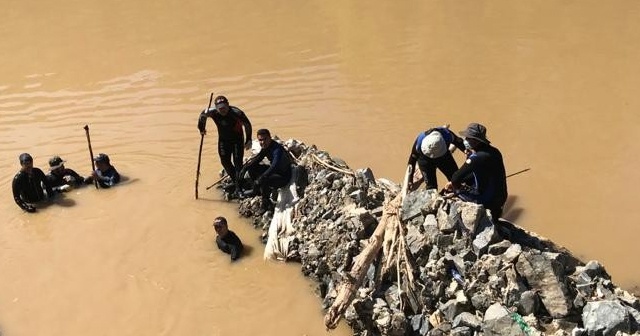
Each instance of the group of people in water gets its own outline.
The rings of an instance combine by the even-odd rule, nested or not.
[[[57,193],[67,192],[75,187],[93,183],[103,188],[108,188],[120,182],[120,176],[118,172],[111,163],[108,155],[101,153],[94,158],[95,168],[87,178],[83,177],[73,170],[65,167],[65,161],[59,156],[52,157],[49,161],[49,173],[45,175],[43,171],[33,165],[33,157],[27,153],[23,153],[19,155],[19,160],[21,167],[20,171],[14,176],[12,183],[12,188],[14,200],[17,205],[26,212],[33,213],[37,211],[37,205],[47,200],[53,199]]]

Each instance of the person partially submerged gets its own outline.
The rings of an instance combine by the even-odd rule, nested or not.
[[[82,186],[85,182],[85,179],[72,169],[66,168],[64,164],[66,161],[59,156],[54,156],[49,160],[50,172],[46,177],[49,184],[55,192],[65,192],[70,190],[74,187]]]
[[[53,197],[53,191],[46,178],[44,172],[40,169],[33,166],[33,159],[31,155],[27,153],[23,153],[18,157],[22,168],[14,177],[12,184],[12,188],[14,200],[19,207],[25,211],[31,213],[36,212],[36,208],[34,204],[41,202],[49,198]]]
[[[216,239],[216,243],[219,249],[224,252],[230,255],[231,260],[234,261],[238,259],[241,255],[244,247],[240,239],[233,231],[229,230],[226,218],[219,216],[214,219],[213,226],[217,235]]]
[[[100,187],[104,188],[108,188],[120,182],[120,175],[114,166],[110,164],[110,159],[108,155],[103,153],[99,153],[94,159],[96,165],[96,169],[92,173],[90,179],[89,177],[87,183],[92,183],[95,179],[99,183]]]

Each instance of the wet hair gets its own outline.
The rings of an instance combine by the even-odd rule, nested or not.
[[[94,159],[94,160],[96,163],[101,162],[105,162],[106,164],[110,164],[110,160],[108,155],[103,153],[99,153]]]
[[[268,136],[266,137],[271,137],[270,131],[267,129],[260,129],[257,131],[257,135]]]
[[[227,226],[227,221],[225,217],[219,216],[215,218],[213,222],[214,227],[219,226]]]
[[[228,99],[224,96],[221,95],[216,97],[214,103],[215,105],[222,104],[227,104],[228,106]]]
[[[29,162],[33,162],[33,159],[31,155],[27,153],[23,153],[19,155],[19,160],[21,164],[23,164]]]

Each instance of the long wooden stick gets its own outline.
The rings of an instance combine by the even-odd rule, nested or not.
[[[211,185],[206,188],[206,190],[208,190],[222,182],[227,176],[225,172],[222,177]]]
[[[202,132],[200,141],[199,150],[198,156],[197,167],[195,182],[195,198],[197,201],[198,197],[198,192],[199,180],[200,172],[201,160],[201,156],[203,145],[204,136],[204,132]],[[211,105],[213,98],[213,91],[210,95],[210,98],[208,106],[206,111],[208,112],[211,106]]]
[[[381,219],[372,236],[370,237],[367,245],[354,260],[353,266],[342,281],[337,289],[338,293],[332,305],[325,314],[324,321],[326,327],[333,330],[337,325],[342,315],[350,304],[362,282],[371,263],[377,255],[384,242],[385,231],[387,227],[393,225],[396,221],[400,221],[400,210],[403,199],[407,192],[407,186],[409,178],[410,168],[408,166],[405,176],[401,192],[391,201],[384,205],[383,212]]]
[[[92,175],[95,171],[95,166],[90,138],[89,127],[90,126],[86,125],[82,128],[84,128],[86,134],[88,145],[92,170]],[[99,189],[99,185],[97,179],[93,177],[93,181],[96,189]]]
[[[530,168],[526,168],[526,169],[521,170],[517,172],[507,175],[506,178],[512,177],[513,176],[526,172],[530,170]]]

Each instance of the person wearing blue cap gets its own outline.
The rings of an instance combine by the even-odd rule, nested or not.
[[[36,208],[34,204],[45,200],[49,198],[53,197],[53,191],[46,178],[44,172],[40,169],[33,166],[33,159],[31,155],[27,153],[22,153],[19,157],[19,161],[21,165],[21,169],[14,177],[12,184],[12,188],[14,200],[19,207],[25,211],[31,213],[36,212]]]
[[[94,179],[99,183],[100,187],[104,188],[108,188],[113,186],[120,182],[121,177],[115,167],[111,164],[110,159],[108,155],[103,153],[99,153],[94,159],[96,165],[96,169],[92,172],[91,177],[87,178],[86,183],[92,183]]]
[[[498,149],[492,146],[486,135],[486,127],[477,123],[470,123],[466,129],[459,133],[464,137],[464,144],[469,154],[465,162],[459,170],[454,173],[450,181],[445,188],[449,191],[456,192],[463,200],[479,203],[489,210],[493,221],[497,222],[501,215],[508,195],[506,179],[506,173],[502,155]]]
[[[438,189],[436,173],[436,168],[440,170],[449,180],[458,168],[458,166],[451,153],[456,148],[464,150],[463,140],[450,131],[447,126],[443,126],[430,129],[419,134],[413,144],[408,163],[410,170],[409,177],[413,178],[416,162],[421,172],[427,189]],[[409,190],[416,190],[420,183],[414,183],[412,178],[410,180]]]
[[[200,114],[198,122],[198,128],[201,134],[206,134],[206,122],[208,117],[212,118],[217,127],[218,133],[218,152],[221,163],[227,175],[235,182],[243,165],[244,151],[251,148],[252,137],[252,125],[248,118],[242,110],[235,106],[230,106],[226,97],[222,96],[217,96],[214,102],[215,106],[204,111]]]

